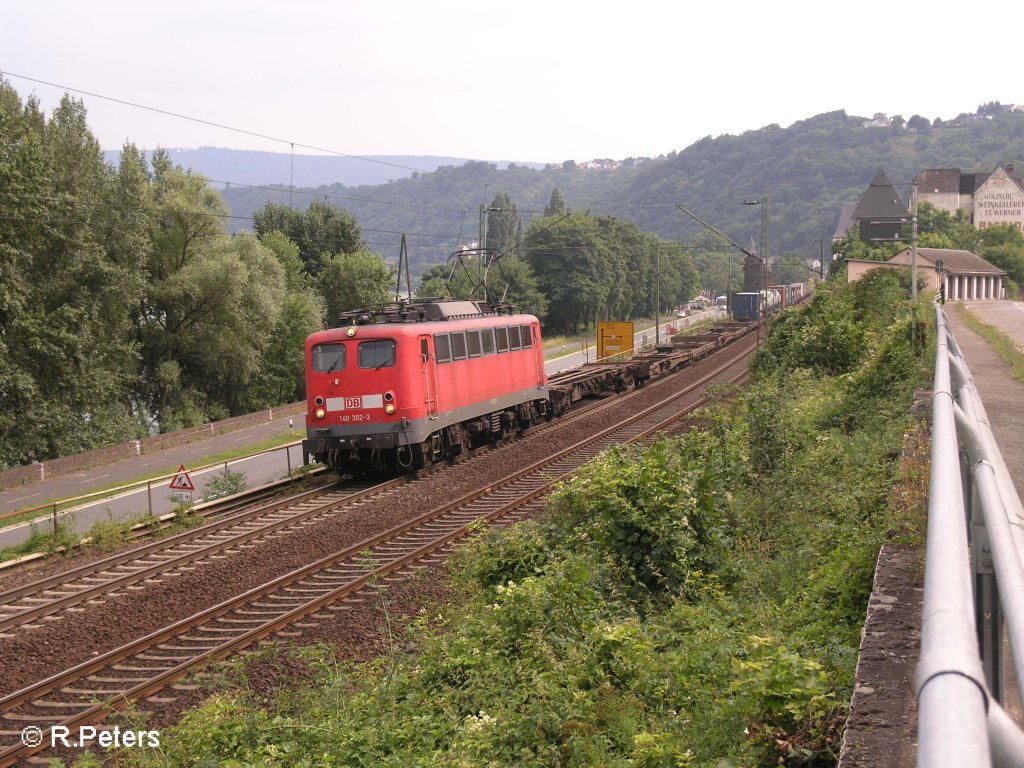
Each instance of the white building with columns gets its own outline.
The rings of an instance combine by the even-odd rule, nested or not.
[[[926,289],[938,291],[942,280],[946,284],[946,300],[995,300],[1004,298],[1006,273],[970,251],[950,249],[917,248],[918,277],[925,280]],[[847,261],[848,279],[851,283],[870,270],[876,268],[911,268],[911,248],[905,248],[887,261],[877,261],[852,259]],[[941,259],[941,271],[937,269]]]

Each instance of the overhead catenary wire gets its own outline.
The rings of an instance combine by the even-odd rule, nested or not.
[[[14,72],[0,68],[0,76],[12,77],[111,102],[175,118],[226,130],[287,145],[292,156],[296,147],[330,155],[349,158],[428,175],[437,171],[414,167],[370,157],[352,154],[295,141],[221,123],[90,91]],[[389,201],[372,200],[364,198],[335,195],[324,195],[296,190],[290,180],[288,187],[282,186],[278,188],[221,180],[208,179],[209,182],[262,190],[295,193],[316,197],[358,201],[369,203],[422,209],[431,206],[412,205]],[[672,207],[675,203],[633,203],[622,201],[607,201],[603,207],[638,207],[643,208]],[[543,213],[543,211],[524,210],[516,212],[522,214]],[[435,210],[448,210],[438,207],[430,207]]]
[[[338,150],[320,147],[269,135],[253,130],[224,124],[130,101],[25,75],[0,68],[0,76],[12,77],[115,103],[175,118],[222,129],[282,144],[287,144],[292,155],[295,147],[331,155],[349,158],[428,175],[435,173],[436,169],[432,170],[414,167],[370,157],[342,152]],[[638,207],[643,208],[672,207],[675,203],[635,203],[615,200],[604,202],[604,207]],[[274,188],[229,181],[207,179],[212,183],[230,184],[236,186],[266,190]],[[372,203],[395,205],[404,205],[396,202],[372,200],[362,198],[330,195],[334,199],[347,199]],[[543,213],[543,211],[524,210],[516,212],[526,214]],[[290,182],[287,188],[282,186],[275,191],[291,191],[293,186]],[[300,194],[315,196],[323,196],[313,193],[294,190]],[[409,207],[423,208],[426,206],[418,205]],[[434,210],[446,210],[434,206]]]
[[[173,213],[179,216],[255,222],[255,217],[208,211],[197,210],[183,212],[177,209],[171,209],[160,206],[152,206],[119,204],[41,194],[24,194],[7,191],[0,191],[0,197],[66,204],[93,209],[103,209],[121,212],[142,212]],[[441,234],[389,229],[372,228],[360,226],[360,231],[382,234],[392,234],[439,239],[458,240],[459,235],[449,233]],[[0,219],[39,223],[45,219],[38,217],[0,215]]]
[[[338,156],[350,158],[421,173],[432,173],[432,171],[359,155],[350,154],[331,149],[319,147],[265,134],[251,130],[228,125],[122,99],[92,92],[12,72],[5,69],[0,69],[0,75],[11,77],[65,90],[69,92],[88,96],[155,113],[226,130],[287,145]]]
[[[417,209],[450,210],[445,208],[332,194],[323,194],[295,189],[292,174],[295,147],[326,154],[349,158],[428,175],[435,171],[320,147],[266,134],[258,131],[225,124],[86,90],[6,70],[0,68],[0,75],[61,89],[67,92],[91,97],[179,119],[222,129],[287,145],[290,158],[290,176],[288,186],[273,187],[221,180],[206,179],[211,183],[289,194],[289,207],[293,207],[293,198],[296,193],[313,198],[348,200],[367,204],[382,205]],[[645,208],[672,207],[674,203],[631,203],[623,201],[607,201],[602,208],[633,207]],[[196,215],[216,216],[227,220],[253,221],[252,217],[223,214],[195,212]],[[405,231],[409,236],[451,239],[461,242],[462,236],[440,235]],[[404,234],[399,230],[360,228],[364,231],[391,234]],[[516,213],[529,215],[544,212],[525,209]],[[513,251],[525,244],[525,240],[512,247]]]

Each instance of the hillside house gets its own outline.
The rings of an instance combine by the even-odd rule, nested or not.
[[[970,251],[950,249],[918,248],[917,266],[919,279],[926,278],[926,290],[938,291],[941,284],[945,283],[947,300],[996,300],[1004,298],[1006,273]],[[847,259],[847,275],[849,283],[858,280],[871,269],[882,268],[910,269],[911,265],[911,248],[905,248],[886,261]],[[939,259],[942,263],[940,272],[937,268]]]

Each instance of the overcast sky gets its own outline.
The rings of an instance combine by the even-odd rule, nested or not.
[[[162,3],[114,0],[36,0],[4,3],[0,24],[0,71],[24,98],[34,93],[48,112],[68,88],[85,103],[91,128],[105,149],[119,149],[126,139],[145,149],[208,146],[287,152],[291,143],[353,155],[443,155],[481,159],[550,162],[659,155],[685,148],[700,138],[792,123],[831,110],[869,117],[877,112],[948,119],[988,101],[1023,102],[1024,96],[1008,69],[977,67],[975,57],[957,56],[971,31],[955,6],[861,0],[857,3],[678,0],[516,0],[504,3],[449,0],[178,0]],[[116,99],[283,140],[275,141],[108,101]],[[928,61],[931,54],[948,54],[949,61]]]

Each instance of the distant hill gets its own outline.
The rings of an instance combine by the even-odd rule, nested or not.
[[[192,169],[217,182],[252,185],[290,185],[306,188],[338,183],[355,186],[383,184],[396,179],[408,177],[418,172],[432,172],[442,165],[458,165],[467,162],[466,158],[435,156],[377,156],[355,157],[280,153],[207,147],[195,149],[166,149],[175,164]],[[120,151],[105,151],[106,161],[117,166],[120,156]],[[506,160],[497,166],[505,167],[509,164]],[[533,167],[541,168],[543,164],[533,163]]]
[[[989,171],[1008,162],[1024,168],[1024,112],[962,115],[955,121],[931,123],[923,118],[895,119],[882,123],[836,111],[809,118],[784,129],[775,124],[741,134],[704,138],[683,150],[642,162],[628,161],[611,168],[579,168],[571,164],[543,168],[472,161],[440,166],[435,172],[414,174],[383,184],[332,183],[288,192],[231,187],[223,193],[235,216],[249,217],[269,200],[304,208],[313,196],[329,199],[357,216],[369,245],[387,258],[397,258],[401,233],[409,233],[410,261],[415,275],[444,260],[460,242],[477,239],[480,205],[489,205],[497,193],[508,192],[527,224],[541,213],[557,187],[571,209],[613,214],[667,238],[693,243],[703,230],[674,205],[679,202],[743,244],[760,238],[760,210],[743,202],[769,196],[769,240],[773,251],[815,258],[820,250],[814,239],[830,239],[836,227],[842,202],[856,200],[880,167],[904,194],[913,175],[924,169],[957,167],[965,171]]]

